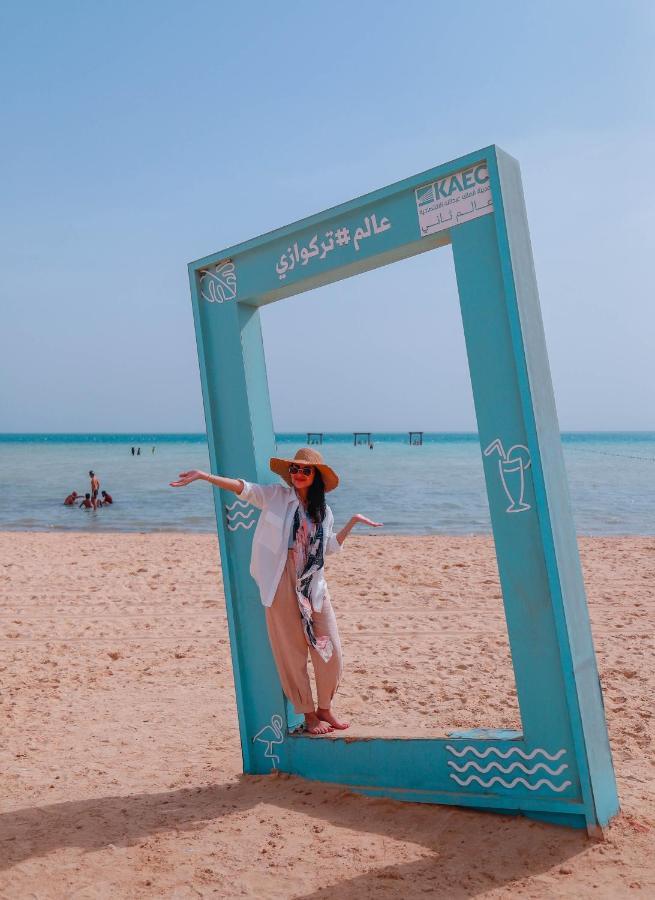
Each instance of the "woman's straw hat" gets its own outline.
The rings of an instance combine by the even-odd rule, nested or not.
[[[308,465],[313,466],[320,471],[324,483],[325,491],[328,492],[334,489],[338,486],[339,480],[333,469],[324,463],[321,454],[317,451],[310,448],[301,448],[296,453],[294,459],[270,458],[270,469],[277,474],[288,484],[293,487],[291,477],[288,470],[290,464],[295,463],[301,465]]]

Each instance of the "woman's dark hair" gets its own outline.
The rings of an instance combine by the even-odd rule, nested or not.
[[[315,468],[314,480],[308,489],[307,496],[307,514],[310,520],[316,524],[321,524],[326,514],[325,492],[323,479],[320,470]]]

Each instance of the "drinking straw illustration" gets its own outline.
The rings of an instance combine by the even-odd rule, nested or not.
[[[531,466],[531,460],[528,448],[523,445],[514,445],[506,452],[499,437],[491,443],[484,451],[484,455],[489,456],[496,450],[499,456],[498,465],[502,485],[507,496],[510,501],[510,505],[505,511],[510,513],[524,511],[531,509],[530,504],[524,502],[525,479],[524,472]]]

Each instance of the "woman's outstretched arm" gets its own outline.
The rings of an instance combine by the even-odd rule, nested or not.
[[[221,476],[215,476],[199,470],[191,470],[186,472],[180,473],[178,480],[170,483],[170,486],[177,487],[185,486],[196,480],[204,480],[222,489],[234,492],[239,495],[243,489],[245,483],[243,479],[233,479]]]
[[[289,490],[281,485],[274,484],[263,485],[249,482],[242,478],[233,479],[221,476],[216,476],[197,470],[191,470],[180,474],[178,480],[169,484],[174,487],[184,486],[196,480],[203,480],[221,489],[233,492],[245,502],[263,510],[281,490]]]
[[[341,546],[343,544],[346,538],[355,525],[362,524],[377,528],[378,527],[382,527],[383,523],[375,522],[368,518],[356,513],[336,535],[336,539]]]

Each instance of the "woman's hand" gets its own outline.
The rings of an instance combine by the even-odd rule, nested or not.
[[[352,516],[346,524],[336,535],[337,542],[341,545],[343,545],[344,541],[355,525],[362,524],[377,528],[378,527],[382,527],[383,523],[375,522],[368,518],[360,514],[357,514]]]
[[[177,481],[169,483],[171,487],[178,487],[185,486],[196,480],[206,479],[206,474],[199,470],[190,470],[179,474]]]
[[[368,518],[360,514],[353,515],[353,524],[358,524],[358,523],[366,525],[373,527],[382,527],[384,523],[375,522]]]

